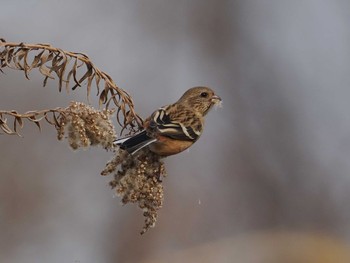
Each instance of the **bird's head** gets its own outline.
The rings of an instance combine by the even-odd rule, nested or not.
[[[178,102],[181,103],[187,104],[187,105],[203,115],[203,116],[206,115],[209,110],[215,105],[220,105],[222,101],[220,97],[216,95],[215,94],[213,90],[207,87],[195,87],[186,91],[179,100]]]

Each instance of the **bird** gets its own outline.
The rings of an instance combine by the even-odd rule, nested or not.
[[[114,145],[119,146],[119,148],[128,152],[129,154],[134,155],[140,150],[146,147],[152,152],[162,157],[165,157],[179,153],[187,149],[197,141],[203,132],[204,120],[205,116],[214,105],[221,105],[222,99],[213,92],[212,88],[199,86],[188,89],[175,103],[161,107],[155,111],[144,121],[143,130],[137,134],[124,138],[115,140]]]

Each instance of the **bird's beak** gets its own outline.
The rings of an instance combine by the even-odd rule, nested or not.
[[[217,104],[219,104],[223,101],[222,100],[219,96],[215,95],[211,98],[212,103]]]

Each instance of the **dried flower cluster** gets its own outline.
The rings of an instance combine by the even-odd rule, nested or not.
[[[111,161],[107,163],[106,168],[100,173],[103,175],[114,174],[114,179],[110,183],[111,187],[116,189],[117,194],[122,197],[122,204],[133,203],[138,203],[138,206],[143,210],[143,214],[145,218],[145,224],[141,232],[142,235],[150,228],[155,226],[158,210],[162,207],[163,201],[163,194],[162,177],[166,176],[165,166],[159,156],[144,148],[135,155],[133,156],[122,150],[120,148],[115,157]]]
[[[116,134],[112,123],[109,117],[113,114],[113,110],[107,110],[99,111],[85,104],[77,102],[72,102],[69,107],[68,107],[63,111],[59,120],[59,124],[57,129],[58,133],[58,139],[62,140],[66,134],[69,144],[74,150],[80,147],[85,147],[99,145],[107,149],[113,148],[113,142],[116,138]]]

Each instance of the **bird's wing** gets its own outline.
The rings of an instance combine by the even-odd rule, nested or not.
[[[114,145],[118,145],[121,149],[125,150],[130,154],[134,154],[138,151],[157,140],[155,139],[157,138],[153,138],[147,135],[147,132],[144,130],[138,134],[124,138],[120,139],[114,141]]]
[[[150,119],[149,129],[154,130],[160,135],[169,137],[173,139],[181,140],[196,141],[201,134],[202,130],[202,124],[200,120],[191,112],[187,112],[174,110],[170,107],[167,107],[159,109],[153,113]]]

